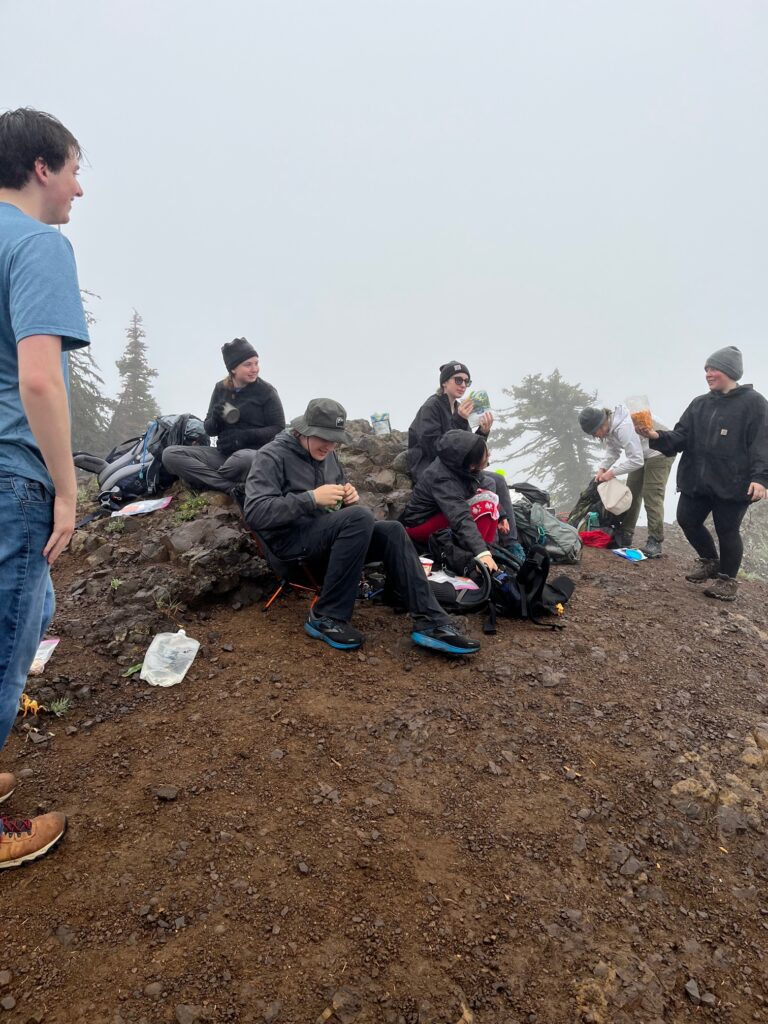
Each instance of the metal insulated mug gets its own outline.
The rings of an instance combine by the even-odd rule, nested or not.
[[[240,410],[235,406],[228,402],[223,403],[223,418],[226,423],[230,425],[236,424],[240,418]]]

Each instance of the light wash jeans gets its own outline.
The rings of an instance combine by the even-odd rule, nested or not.
[[[53,498],[40,483],[23,477],[4,474],[0,476],[0,750],[4,746],[15,719],[28,672],[38,645],[53,616],[55,601],[48,563],[41,553],[52,531],[53,519]]]

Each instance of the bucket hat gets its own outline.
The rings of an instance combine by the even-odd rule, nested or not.
[[[350,437],[345,428],[347,417],[346,409],[339,403],[329,398],[316,398],[309,402],[304,414],[294,419],[290,425],[291,429],[304,436],[315,436],[338,443],[349,443]]]

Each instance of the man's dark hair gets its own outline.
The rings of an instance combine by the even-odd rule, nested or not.
[[[33,172],[36,160],[40,157],[52,172],[58,172],[72,154],[80,157],[81,149],[77,140],[63,124],[50,114],[30,108],[21,108],[0,114],[0,187],[19,190],[24,187]]]

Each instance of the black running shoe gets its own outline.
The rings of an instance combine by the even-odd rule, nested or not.
[[[316,616],[311,611],[304,626],[305,630],[311,637],[322,640],[334,648],[342,650],[353,650],[359,648],[366,639],[363,634],[346,623],[327,617]]]
[[[467,655],[476,653],[480,648],[480,644],[461,634],[452,625],[440,625],[425,629],[414,630],[411,635],[413,641],[418,645],[452,655]]]

